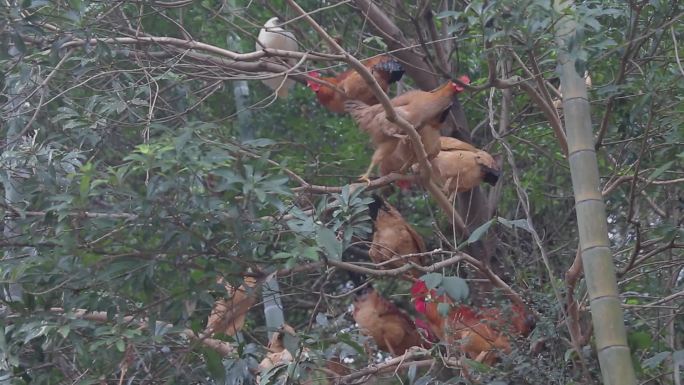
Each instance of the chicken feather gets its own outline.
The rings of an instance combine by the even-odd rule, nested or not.
[[[373,338],[379,349],[390,353],[395,356],[403,354],[410,347],[423,345],[423,340],[414,323],[408,315],[391,302],[380,295],[370,284],[369,285],[358,293],[354,300],[353,317],[363,333]]]
[[[497,359],[497,351],[510,353],[511,349],[509,337],[504,331],[508,328],[510,332],[525,337],[535,328],[535,317],[520,305],[513,305],[510,312],[503,312],[496,308],[478,309],[462,305],[454,305],[446,295],[437,295],[435,290],[428,290],[425,282],[420,280],[415,282],[411,290],[411,294],[417,311],[425,316],[429,327],[441,341],[456,345],[470,358],[492,365]],[[438,303],[446,303],[452,306],[447,315],[440,314],[438,307]]]
[[[453,96],[465,89],[459,83],[468,84],[470,80],[464,75],[458,83],[451,81],[430,92],[415,90],[407,92],[392,99],[391,103],[397,115],[408,121],[422,136],[421,141],[428,142],[423,144],[426,150],[435,153],[438,146],[437,141],[439,124],[444,121],[452,104]],[[345,108],[361,130],[369,134],[375,150],[368,168],[361,178],[368,181],[370,174],[375,166],[380,164],[400,146],[402,139],[406,140],[406,133],[396,124],[388,120],[384,107],[379,104],[370,106],[360,100],[350,100],[345,103]],[[417,157],[411,150],[406,157],[408,162]],[[410,147],[404,146],[407,152]]]
[[[440,137],[441,149],[439,153],[432,161],[432,165],[440,179],[440,181],[450,196],[457,193],[468,191],[483,182],[493,185],[496,184],[500,175],[500,169],[494,158],[487,152],[476,148],[466,143],[453,138]]]
[[[318,78],[334,85],[344,93],[336,92],[333,88],[311,81],[307,82],[308,86],[315,92],[319,102],[329,110],[333,112],[341,113],[345,112],[344,104],[345,100],[358,100],[369,105],[373,105],[379,102],[377,98],[370,87],[357,71],[353,68],[341,73],[334,77],[320,77],[319,73],[314,71],[309,73],[309,76]],[[388,55],[381,55],[361,61],[365,67],[369,69],[382,90],[387,94],[389,85],[400,80],[404,74],[404,70],[400,63],[395,59]]]
[[[266,22],[257,37],[256,50],[261,50],[264,48],[269,48],[290,51],[298,51],[298,43],[294,35],[290,32],[280,27],[281,23],[277,17],[273,17]],[[278,98],[286,98],[290,89],[294,86],[295,82],[290,79],[284,80],[284,76],[280,76],[262,80],[262,82],[271,89],[277,92]],[[296,60],[291,58],[284,61],[290,66],[296,65]]]
[[[421,236],[405,220],[396,209],[377,195],[373,194],[374,201],[369,204],[369,214],[374,224],[374,232],[371,246],[369,251],[369,255],[372,261],[377,264],[385,262],[399,256],[423,253],[426,251],[426,246]],[[405,260],[389,262],[387,266],[391,268],[397,268],[406,264]],[[417,256],[413,256],[409,260],[414,263],[420,265],[424,264],[423,257]],[[414,269],[411,274],[417,279],[423,273]]]

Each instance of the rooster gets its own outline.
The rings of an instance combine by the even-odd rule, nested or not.
[[[205,330],[205,334],[210,335],[221,333],[231,336],[235,336],[243,327],[246,319],[246,315],[250,308],[256,303],[257,295],[257,283],[255,278],[246,276],[243,284],[236,289],[229,284],[224,282],[222,277],[219,280],[219,284],[223,283],[228,293],[232,297],[217,300],[208,319],[207,326]]]
[[[403,354],[408,349],[414,346],[427,346],[427,342],[423,340],[414,322],[407,314],[381,295],[370,284],[358,292],[354,300],[353,317],[363,333],[370,336],[376,343],[379,349],[390,353],[395,356]]]
[[[424,253],[426,249],[423,239],[405,220],[396,209],[376,194],[373,194],[374,201],[369,204],[369,213],[374,225],[374,232],[371,246],[369,251],[369,255],[372,261],[377,264],[385,262],[393,258],[406,255]],[[386,264],[391,268],[398,268],[405,264],[405,260],[399,260]],[[423,265],[422,257],[418,256],[413,256],[408,260],[419,265]],[[413,269],[412,274],[417,279],[422,273]]]
[[[440,178],[445,190],[451,196],[456,193],[467,191],[477,186],[482,182],[492,185],[496,184],[500,175],[500,169],[495,160],[489,153],[478,149],[469,144],[453,138],[447,137],[440,137],[440,144],[441,150],[437,156],[432,160],[432,164],[437,174]]]
[[[350,69],[334,77],[321,77],[319,73],[315,71],[310,72],[309,76],[328,82],[336,86],[343,94],[328,86],[311,81],[307,82],[309,88],[314,91],[319,102],[329,110],[337,113],[341,113],[345,112],[344,104],[345,100],[359,100],[367,104],[372,105],[379,103],[370,87],[356,70]],[[388,55],[381,55],[362,61],[364,65],[370,71],[384,92],[388,93],[389,85],[400,80],[404,74],[404,70],[400,63],[395,59]]]
[[[464,86],[470,83],[468,76],[463,76],[456,82],[450,81],[430,92],[415,90],[407,92],[392,99],[391,104],[399,115],[409,122],[428,143],[422,143],[427,151],[436,152],[438,135],[427,135],[421,131],[445,119],[452,104],[454,95],[465,90]],[[351,115],[353,119],[362,130],[370,134],[375,150],[368,169],[359,179],[369,182],[370,174],[376,165],[380,164],[395,151],[406,135],[401,128],[388,120],[383,105],[370,105],[358,100],[345,101],[345,108]]]
[[[298,51],[298,43],[295,37],[291,32],[287,31],[280,27],[281,23],[277,17],[273,17],[266,22],[260,32],[257,38],[256,51],[266,48],[276,49],[288,51]],[[284,76],[278,76],[262,80],[263,83],[271,89],[277,92],[278,98],[286,98],[290,89],[294,86],[294,81],[290,79],[284,79]],[[284,61],[291,67],[297,62],[291,58]]]
[[[512,305],[510,313],[503,313],[497,309],[477,309],[463,305],[453,305],[446,316],[439,313],[438,303],[454,304],[444,295],[437,295],[435,290],[428,290],[424,281],[418,279],[410,290],[417,312],[425,316],[431,329],[440,340],[450,344],[460,341],[460,349],[470,358],[490,365],[496,362],[497,358],[496,351],[510,353],[511,349],[509,338],[505,331],[525,337],[532,331],[535,325],[535,318],[521,305]]]

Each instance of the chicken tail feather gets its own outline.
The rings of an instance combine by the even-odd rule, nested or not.
[[[350,271],[346,271],[349,279],[354,285],[356,287],[357,287],[363,284],[366,279],[365,275],[356,272]]]
[[[368,105],[358,100],[349,100],[344,102],[344,108],[358,124],[359,120],[363,120],[364,114],[365,109],[369,107]],[[365,132],[366,128],[362,126],[362,128]]]
[[[483,168],[484,176],[483,181],[493,186],[497,183],[501,173],[500,172],[499,170],[482,165],[481,167]]]
[[[374,69],[387,72],[389,76],[388,77],[388,83],[391,84],[400,80],[403,76],[405,71],[403,67],[400,62],[393,58],[390,58],[375,65]]]
[[[440,115],[438,119],[439,124],[440,123],[444,123],[446,120],[448,118],[451,107],[451,105],[443,111]]]
[[[352,113],[357,112],[364,109],[368,107],[368,105],[358,100],[347,100],[349,101],[345,101],[344,105],[346,111]]]
[[[376,194],[372,194],[373,202],[369,203],[369,215],[374,222],[377,218],[378,213],[380,209],[384,207],[385,204],[383,199],[378,195]]]

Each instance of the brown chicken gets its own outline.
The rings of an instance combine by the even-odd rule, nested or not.
[[[415,324],[407,314],[398,308],[391,302],[380,295],[372,286],[368,285],[357,294],[354,300],[353,317],[363,333],[373,338],[379,349],[390,353],[395,356],[403,354],[409,348],[415,346],[423,346],[424,342]]]
[[[453,138],[445,137],[440,138],[441,149],[440,153],[432,161],[432,165],[436,172],[446,192],[451,196],[457,193],[467,191],[477,186],[482,182],[492,185],[496,184],[500,175],[500,169],[493,157],[489,153],[478,149],[469,144]]]
[[[412,254],[424,253],[426,249],[423,239],[405,220],[396,209],[376,194],[373,194],[374,201],[369,204],[369,213],[374,225],[374,232],[371,246],[369,251],[369,255],[372,261],[377,264],[385,262],[400,256]],[[392,268],[397,268],[406,264],[404,259],[391,262],[384,265]],[[419,265],[423,265],[423,257],[419,256],[413,256],[408,260]],[[416,279],[424,273],[414,269],[410,273]]]
[[[257,295],[256,279],[252,277],[245,277],[242,285],[236,289],[221,278],[218,282],[224,284],[230,298],[220,299],[216,301],[208,320],[205,334],[210,336],[214,334],[221,333],[231,336],[235,336],[243,327],[246,319],[246,315],[250,308],[256,303]]]
[[[510,342],[507,332],[525,337],[532,331],[535,325],[535,317],[520,305],[513,305],[509,314],[493,308],[485,309],[477,309],[463,305],[452,306],[450,310],[446,316],[441,315],[438,309],[438,303],[453,304],[445,295],[438,296],[434,290],[428,290],[424,282],[419,280],[414,283],[411,292],[416,310],[425,316],[431,329],[441,341],[451,344],[458,343],[460,348],[468,357],[492,365],[497,359],[497,351],[510,353],[511,349]]]
[[[469,84],[468,76],[462,76],[458,83],[451,81],[432,91],[413,90],[393,98],[391,102],[397,113],[411,124],[423,138],[421,140],[426,150],[434,154],[439,147],[438,136],[433,133],[421,133],[422,130],[444,121],[451,106],[454,95],[464,90],[463,84]],[[345,101],[345,107],[359,127],[364,131],[370,134],[375,150],[366,173],[361,176],[362,180],[369,181],[370,174],[375,166],[382,163],[384,159],[394,152],[399,145],[401,140],[406,140],[405,134],[401,128],[388,120],[383,106],[378,104],[370,106],[358,100]]]
[[[284,324],[278,331],[273,333],[269,341],[267,348],[268,348],[268,352],[259,364],[258,367],[260,375],[257,375],[257,384],[261,383],[261,375],[265,374],[276,366],[287,365],[293,361],[293,357],[290,351],[286,349],[283,340],[285,333],[289,334],[293,336],[297,334],[291,326]]]
[[[393,152],[379,163],[379,170],[381,177],[394,172],[404,173],[413,164],[417,161],[417,155],[410,140],[404,137],[398,144]],[[429,161],[433,159],[440,153],[440,130],[448,115],[449,110],[445,110],[442,116],[428,123],[418,131],[425,150]]]
[[[338,87],[344,94],[337,92],[332,88],[312,81],[307,81],[308,87],[315,91],[318,101],[329,110],[333,112],[341,113],[345,112],[344,104],[345,100],[359,100],[369,105],[373,105],[379,102],[368,85],[359,74],[356,70],[350,69],[334,77],[321,77],[319,73],[314,71],[309,73],[309,76],[321,79]],[[361,61],[371,72],[378,83],[385,93],[389,90],[389,85],[400,80],[404,74],[404,70],[400,63],[395,59],[388,55],[382,55]]]

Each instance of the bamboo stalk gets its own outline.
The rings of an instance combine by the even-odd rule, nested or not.
[[[576,49],[581,46],[571,8],[574,3],[556,0],[554,6],[561,15],[556,33],[558,49],[558,61],[561,68],[561,83],[563,90],[563,106],[569,152],[568,160],[570,165],[573,188],[575,197],[581,255],[589,295],[599,361],[605,385],[633,385],[637,383],[626,338],[626,334],[608,235],[607,220],[599,182],[599,174],[596,153],[594,147],[590,113],[586,85],[581,75],[576,70]]]

